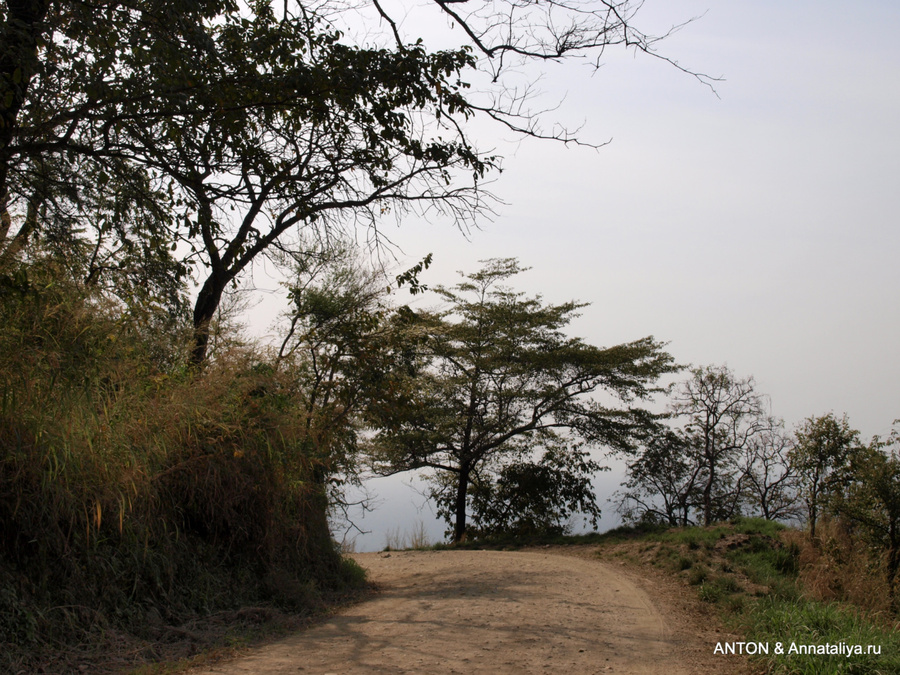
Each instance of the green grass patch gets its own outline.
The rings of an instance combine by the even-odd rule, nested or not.
[[[704,566],[699,565],[692,567],[687,577],[689,585],[698,586],[705,582],[709,575],[709,570]]]
[[[748,641],[769,643],[770,655],[757,657],[766,663],[767,672],[778,674],[813,673],[817,675],[846,674],[873,674],[900,673],[900,633],[880,626],[849,608],[833,604],[801,600],[785,600],[773,596],[758,600],[742,617]],[[817,653],[818,650],[839,650],[837,654]],[[774,653],[779,642],[783,654]]]
[[[900,633],[884,627],[871,617],[847,605],[817,602],[804,598],[799,578],[800,550],[798,544],[782,542],[781,534],[786,528],[778,523],[752,518],[743,518],[706,528],[696,527],[647,532],[637,538],[644,554],[650,553],[652,563],[679,576],[696,589],[700,600],[717,608],[729,629],[744,636],[743,640],[768,644],[771,653],[752,657],[766,673],[777,675],[850,673],[873,674],[900,673]],[[782,654],[774,653],[779,642]]]
[[[734,520],[731,526],[732,531],[739,534],[762,535],[774,538],[780,536],[778,535],[787,528],[784,525],[775,521],[766,520],[762,518],[741,517]]]

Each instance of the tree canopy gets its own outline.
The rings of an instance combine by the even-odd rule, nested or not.
[[[892,600],[896,603],[896,588],[898,575],[900,571],[900,427],[895,419],[894,427],[886,440],[876,436],[868,446],[857,445],[850,450],[843,466],[836,470],[835,480],[831,481],[832,492],[826,500],[829,510],[860,529],[864,537],[871,544],[887,553],[886,570]]]
[[[749,507],[767,519],[790,519],[798,516],[797,473],[789,457],[794,441],[784,433],[783,421],[768,414],[752,377],[740,379],[725,365],[692,368],[690,377],[676,388],[669,409],[672,427],[662,426],[645,440],[638,455],[629,461],[624,489],[619,494],[619,510],[628,520],[662,522],[674,526],[705,524],[734,517]]]
[[[564,329],[585,305],[575,302],[548,305],[539,297],[527,297],[504,284],[523,270],[514,259],[494,259],[452,288],[435,288],[447,307],[439,312],[419,312],[411,326],[420,335],[414,387],[405,391],[407,398],[383,409],[373,441],[379,472],[386,473],[425,468],[434,470],[442,491],[449,491],[447,512],[453,521],[453,540],[458,541],[466,536],[469,489],[472,482],[483,483],[513,460],[519,461],[539,448],[558,448],[570,439],[616,451],[630,451],[653,424],[655,416],[636,404],[658,391],[657,378],[676,369],[663,345],[650,337],[604,349],[566,335]]]
[[[818,517],[837,478],[841,475],[840,470],[845,467],[854,451],[859,447],[859,432],[851,428],[846,414],[840,420],[832,413],[817,417],[812,416],[804,420],[795,431],[796,442],[789,454],[790,461],[797,473],[801,496],[805,504],[811,537],[815,538]]]
[[[725,366],[708,366],[692,369],[690,378],[682,384],[675,396],[671,408],[672,412],[686,420],[684,432],[688,448],[694,463],[700,467],[701,477],[699,485],[703,524],[710,525],[713,521],[732,515],[739,505],[741,487],[734,484],[741,479],[734,460],[766,426],[762,397],[756,392],[753,378],[737,379],[733,372]]]
[[[482,178],[498,166],[498,158],[476,147],[466,123],[477,115],[490,118],[521,134],[574,140],[566,131],[544,134],[521,92],[505,77],[525,62],[600,57],[607,46],[620,45],[655,55],[656,39],[633,25],[639,4],[612,1],[591,9],[577,2],[521,3],[493,0],[462,4],[438,1],[424,5],[423,27],[449,18],[457,29],[438,39],[449,47],[431,50],[419,36],[406,34],[396,17],[401,10],[378,0],[353,4],[216,0],[85,2],[30,0],[3,3],[0,18],[0,249],[11,256],[37,237],[57,248],[78,276],[128,300],[138,291],[177,310],[184,301],[189,275],[198,283],[193,303],[194,362],[205,359],[209,326],[227,286],[236,282],[262,256],[302,254],[302,242],[363,222],[377,240],[379,221],[388,213],[441,211],[464,227],[489,206]]]

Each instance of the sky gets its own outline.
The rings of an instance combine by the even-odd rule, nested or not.
[[[449,223],[411,218],[383,229],[398,247],[396,267],[403,270],[431,252],[435,262],[421,279],[428,285],[456,283],[458,271],[475,272],[484,258],[515,257],[532,269],[515,280],[518,289],[556,303],[572,299],[591,303],[570,330],[592,344],[608,346],[650,335],[667,342],[670,353],[683,365],[727,364],[738,377],[754,376],[758,391],[770,397],[772,411],[791,427],[810,415],[845,414],[864,438],[887,433],[900,412],[900,227],[900,5],[894,1],[647,0],[636,23],[655,33],[698,17],[659,45],[659,51],[687,68],[721,78],[713,91],[665,62],[629,52],[609,52],[598,72],[577,64],[549,68],[540,81],[541,103],[560,105],[553,118],[581,128],[580,136],[592,142],[611,141],[598,150],[516,138],[498,127],[478,126],[477,133],[504,156],[503,169],[490,188],[505,203],[466,236]],[[421,521],[435,541],[443,531],[422,497],[393,477],[369,483],[381,505],[356,523],[371,533],[356,539],[357,550],[381,549],[387,532],[411,531]],[[623,476],[620,464],[596,481],[600,502],[605,502]],[[612,505],[605,504],[601,530],[618,524]]]

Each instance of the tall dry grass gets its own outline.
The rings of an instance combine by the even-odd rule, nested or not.
[[[0,644],[0,671],[6,657],[28,665],[27,658],[114,628],[144,634],[159,623],[174,624],[201,613],[267,601],[298,611],[316,609],[325,594],[360,581],[359,571],[342,560],[331,539],[326,520],[327,448],[311,440],[309,418],[296,379],[248,347],[222,353],[200,373],[182,366],[180,335],[154,335],[141,320],[45,266],[7,270],[0,280]]]
[[[868,546],[843,523],[839,520],[825,517],[817,527],[817,538],[812,540],[807,531],[787,530],[781,535],[783,540],[794,543],[799,549],[798,561],[800,586],[807,597],[821,601],[837,601],[846,602],[890,621],[895,616],[886,570],[885,552]]]

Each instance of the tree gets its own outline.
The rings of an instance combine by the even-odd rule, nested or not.
[[[861,528],[868,540],[887,553],[887,577],[892,599],[895,595],[898,574],[900,570],[900,428],[895,420],[895,427],[886,441],[875,437],[869,446],[858,446],[851,450],[845,468],[837,470],[839,480],[833,483],[837,486],[829,502],[830,510]]]
[[[445,311],[419,314],[417,327],[422,337],[414,397],[400,405],[386,407],[373,441],[376,469],[382,474],[425,468],[435,470],[435,480],[448,480],[452,493],[446,513],[453,522],[453,540],[459,542],[466,536],[469,489],[476,475],[482,483],[486,472],[502,472],[502,467],[536,449],[558,447],[572,440],[623,451],[633,450],[636,440],[653,424],[654,416],[644,409],[630,405],[659,391],[654,384],[660,376],[676,369],[662,345],[651,337],[609,348],[598,348],[562,332],[583,305],[572,301],[561,305],[545,304],[540,297],[527,298],[503,284],[523,270],[515,259],[495,259],[454,287],[434,289],[447,304]],[[603,391],[605,404],[590,397]],[[616,400],[629,406],[613,406]]]
[[[629,520],[663,522],[673,526],[687,526],[699,520],[705,524],[734,516],[749,504],[767,519],[791,518],[797,515],[797,474],[788,457],[792,442],[783,432],[783,422],[764,413],[763,399],[755,390],[753,378],[738,380],[726,366],[693,369],[692,377],[680,387],[670,408],[672,415],[687,418],[682,428],[662,427],[645,441],[638,456],[628,463],[625,489],[619,493],[619,510]]]
[[[756,393],[753,377],[740,380],[725,366],[707,366],[691,370],[691,379],[683,383],[674,398],[671,408],[673,413],[687,419],[684,430],[687,443],[697,464],[702,469],[701,502],[704,526],[716,520],[733,516],[739,506],[743,478],[737,463],[740,454],[748,445],[753,437],[764,429],[765,419],[762,397]]]
[[[646,440],[639,455],[628,463],[624,492],[619,493],[619,511],[630,522],[663,522],[673,527],[695,525],[693,512],[701,503],[702,464],[694,460],[684,435],[673,429],[663,426]]]
[[[73,277],[118,296],[127,306],[162,304],[177,314],[182,310],[186,266],[173,256],[171,195],[142,167],[108,145],[115,136],[108,113],[112,103],[124,100],[128,86],[127,62],[132,51],[154,50],[152,57],[160,60],[164,46],[182,37],[187,26],[209,15],[210,4],[145,2],[125,3],[60,2],[30,0],[0,4],[0,264],[7,265],[37,239],[71,269]],[[134,86],[130,94],[145,101],[152,90]],[[86,125],[100,131],[92,140],[81,133]]]
[[[767,520],[779,520],[796,518],[799,514],[798,503],[799,496],[797,471],[790,461],[790,454],[793,446],[791,438],[784,433],[783,422],[770,417],[759,432],[751,437],[745,449],[744,483],[750,502],[758,509],[761,516]]]
[[[524,457],[501,465],[495,476],[491,471],[482,482],[480,474],[475,474],[471,493],[472,529],[477,536],[514,536],[559,535],[570,532],[569,520],[578,514],[596,530],[601,513],[590,479],[598,472],[609,468],[599,465],[587,452],[577,447],[562,446],[546,448],[537,460],[528,460],[530,453],[525,445]],[[432,490],[432,496],[439,504],[439,513],[449,516],[455,497],[451,480],[447,491]]]
[[[424,7],[458,27],[450,49],[428,50],[423,41],[407,34],[380,0],[362,0],[347,13],[339,3],[321,3],[212,0],[95,2],[28,0],[4,3],[0,20],[0,247],[13,256],[37,236],[65,242],[82,241],[88,256],[77,263],[88,281],[118,290],[108,273],[122,269],[120,251],[138,251],[148,270],[162,270],[162,278],[182,279],[191,264],[199,286],[193,303],[194,363],[205,360],[209,326],[226,288],[272,251],[297,253],[302,234],[316,232],[326,241],[338,229],[365,222],[376,239],[378,221],[387,213],[444,211],[463,227],[488,206],[481,178],[498,165],[495,156],[479,151],[469,136],[466,121],[484,116],[527,136],[575,140],[568,132],[544,134],[522,96],[505,78],[525,62],[599,57],[608,46],[621,45],[655,56],[656,39],[633,26],[639,4],[606,1],[593,8],[567,0],[525,5],[508,0],[485,0],[465,5],[437,0]],[[354,40],[355,12],[376,20],[364,39]],[[485,89],[469,86],[485,70],[491,78]]]
[[[845,466],[854,450],[859,444],[859,432],[850,428],[846,414],[839,421],[832,412],[820,417],[810,417],[803,421],[795,431],[795,444],[789,455],[790,462],[796,468],[800,486],[801,495],[805,503],[810,530],[810,537],[815,540],[818,517],[825,498],[839,475],[838,471]]]
[[[294,281],[288,285],[291,307],[287,317],[287,325],[275,362],[277,368],[287,373],[295,388],[292,392],[304,419],[306,454],[318,460],[325,471],[318,478],[323,481],[328,477],[332,484],[331,504],[343,506],[342,485],[359,481],[359,438],[364,427],[366,410],[380,407],[387,394],[391,403],[398,399],[397,388],[404,380],[408,350],[405,345],[404,308],[397,309],[389,301],[390,287],[386,288],[382,274],[367,265],[355,244],[335,244],[296,269]],[[430,263],[430,256],[397,278],[397,286],[407,283],[417,284],[417,274]]]

